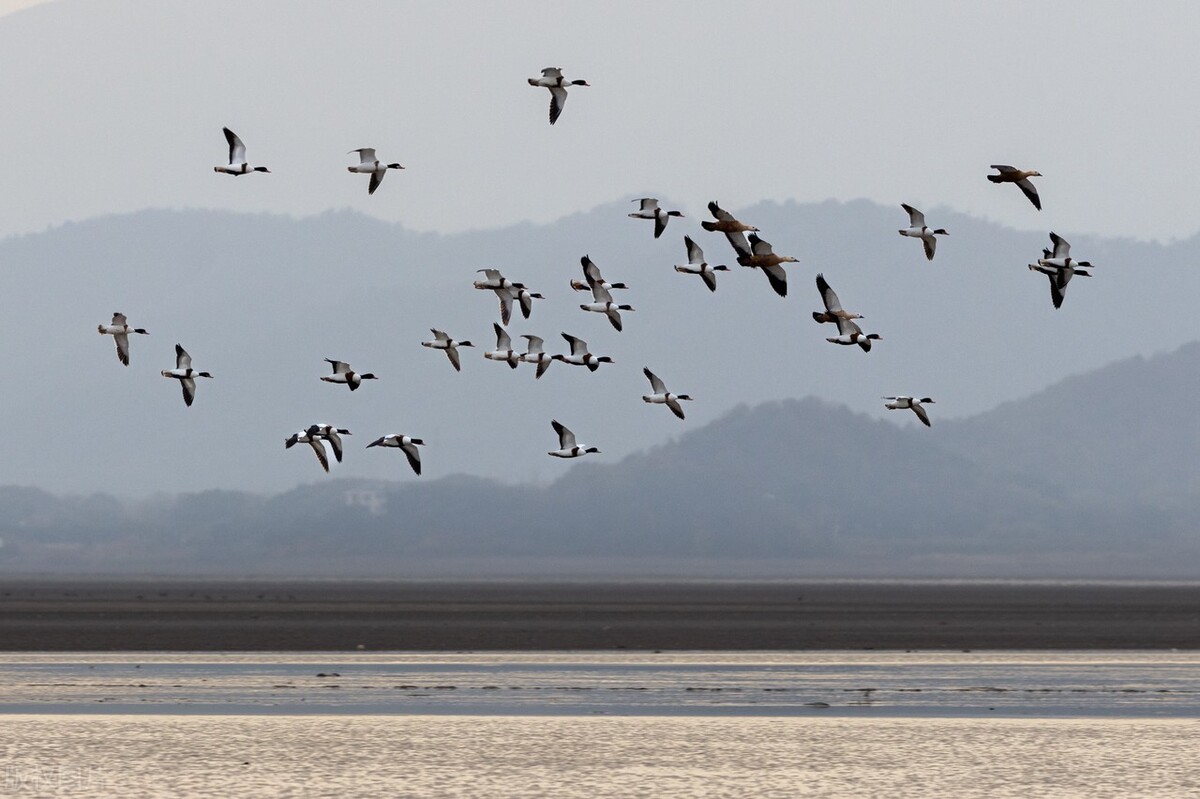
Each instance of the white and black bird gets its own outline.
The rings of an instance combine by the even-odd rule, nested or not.
[[[140,334],[147,335],[148,331],[141,328],[133,328],[128,325],[126,316],[116,311],[113,315],[111,325],[98,324],[98,334],[113,336],[115,342],[117,356],[121,363],[128,367],[129,364],[129,334]]]
[[[1093,267],[1089,261],[1078,261],[1070,257],[1070,244],[1056,233],[1050,231],[1049,235],[1053,245],[1053,250],[1048,256],[1038,260],[1039,266],[1056,267]],[[1047,256],[1044,249],[1043,255]]]
[[[747,256],[751,254],[751,247],[746,238],[746,232],[758,232],[758,228],[743,223],[738,220],[730,213],[720,208],[716,201],[708,202],[709,211],[715,217],[715,221],[704,220],[700,223],[704,230],[712,232],[717,231],[723,233],[735,251],[737,256]]]
[[[618,332],[622,331],[623,327],[620,311],[635,311],[631,305],[615,303],[600,274],[598,268],[587,255],[581,259],[583,265],[584,273],[593,297],[593,303],[579,305],[582,310],[606,314],[612,325]]]
[[[171,370],[161,370],[162,376],[179,380],[182,388],[185,405],[190,407],[194,399],[196,387],[195,378],[212,378],[211,373],[198,371],[192,368],[192,360],[190,356],[180,345],[176,343],[176,368]]]
[[[367,449],[378,446],[399,448],[405,454],[410,465],[416,475],[421,476],[421,464],[420,455],[417,446],[424,446],[425,442],[421,439],[411,437],[407,435],[397,434],[389,434],[379,438],[367,445]]]
[[[514,351],[509,334],[498,324],[492,323],[497,337],[497,344],[495,349],[484,353],[484,358],[495,361],[506,362],[512,369],[516,369],[520,360],[520,354]]]
[[[312,435],[308,430],[295,432],[285,440],[285,449],[289,449],[299,443],[305,443],[310,445],[325,472],[330,472],[328,458],[322,438]]]
[[[229,162],[227,166],[217,166],[213,168],[215,172],[233,175],[243,175],[252,172],[270,173],[270,169],[260,166],[251,168],[246,159],[246,147],[239,137],[226,127],[223,131],[229,146]]]
[[[624,290],[629,288],[624,282],[610,283],[604,279],[597,265],[591,260],[590,256],[586,255],[580,258],[585,280],[571,279],[570,284],[571,288],[577,291],[591,291],[593,285],[601,285],[608,291],[619,289]]]
[[[519,356],[520,362],[536,364],[535,379],[540,379],[553,361],[553,357],[544,352],[544,340],[540,337],[528,333],[521,336],[528,341],[526,352]]]
[[[934,257],[937,242],[936,235],[949,235],[945,229],[930,229],[926,224],[924,214],[911,206],[901,203],[903,209],[910,215],[910,225],[907,229],[899,229],[899,235],[922,239],[927,260],[931,261]]]
[[[351,391],[355,391],[361,384],[363,380],[378,380],[377,376],[372,373],[366,373],[360,374],[352,370],[348,363],[326,358],[326,362],[330,364],[333,371],[332,375],[323,376],[319,379],[325,382],[336,384],[346,384]]]
[[[577,445],[574,433],[556,420],[552,420],[551,424],[559,439],[559,449],[546,453],[551,456],[561,458],[576,458],[585,454],[600,453],[600,450],[594,447],[582,447]]]
[[[532,311],[533,300],[538,299],[545,299],[542,294],[530,291],[524,284],[516,283],[515,289],[512,293],[513,298],[517,303],[522,315],[523,319],[529,319]]]
[[[643,372],[651,384],[652,394],[642,396],[644,402],[654,404],[664,404],[681,420],[686,417],[678,401],[693,401],[691,396],[684,394],[674,394],[668,391],[662,380],[647,368],[643,368]]]
[[[688,265],[674,265],[675,271],[682,273],[699,275],[710,290],[715,293],[717,286],[716,271],[730,271],[726,265],[710,265],[706,262],[703,251],[690,237],[685,235],[684,241],[688,259]]]
[[[422,346],[446,352],[448,359],[457,372],[461,370],[458,347],[475,347],[471,341],[457,341],[451,338],[443,331],[436,329],[430,329],[435,340],[421,342]]]
[[[512,282],[503,276],[498,269],[489,268],[476,270],[485,275],[485,279],[474,281],[473,286],[479,290],[489,290],[495,293],[499,303],[501,323],[507,325],[511,318],[512,306],[518,292],[523,290],[523,286]]]
[[[665,230],[670,217],[683,217],[682,213],[676,210],[667,211],[659,207],[657,198],[642,198],[634,201],[640,204],[638,211],[627,215],[632,218],[653,220],[655,224],[654,233],[654,239],[659,238]]]
[[[334,453],[336,461],[341,463],[343,459],[343,443],[341,439],[341,435],[352,435],[350,430],[343,428],[338,428],[328,424],[321,423],[310,425],[305,432],[308,436],[328,441]]]
[[[1074,276],[1091,277],[1092,273],[1083,268],[1076,262],[1063,266],[1055,266],[1039,264],[1028,264],[1029,270],[1040,272],[1048,276],[1053,307],[1058,310],[1065,301],[1065,292],[1068,284]],[[1051,253],[1047,250],[1043,250],[1045,259],[1049,259]]]
[[[360,164],[348,167],[348,171],[352,173],[370,175],[368,195],[373,195],[389,169],[403,170],[405,167],[398,163],[385,164],[377,159],[374,148],[359,148],[348,152],[351,153],[358,153],[360,157]]]
[[[564,78],[561,68],[555,67],[542,68],[540,78],[528,78],[528,84],[532,86],[546,88],[550,91],[549,122],[553,126],[561,114],[567,99],[567,86],[578,86],[589,87],[589,83],[583,80],[573,80],[569,81]]]
[[[1029,179],[1031,177],[1042,177],[1041,172],[1021,170],[1009,165],[990,165],[991,169],[999,170],[999,174],[986,176],[989,181],[997,184],[1008,182],[1016,184],[1030,201],[1036,209],[1041,210],[1041,203],[1037,190]]]
[[[857,323],[850,319],[838,317],[836,321],[839,332],[838,337],[826,337],[828,342],[846,346],[857,345],[865,352],[870,352],[873,341],[882,340],[881,336],[875,333],[865,334]]]
[[[585,366],[592,372],[596,371],[602,363],[615,363],[610,356],[596,356],[589,351],[587,341],[563,332],[562,337],[572,346],[570,355],[554,354],[551,359],[574,365]]]
[[[915,399],[910,396],[891,396],[882,398],[890,401],[885,404],[886,409],[896,410],[899,409],[911,409],[925,426],[930,427],[931,424],[923,404],[934,404],[935,400],[929,397],[925,397],[920,399]]]

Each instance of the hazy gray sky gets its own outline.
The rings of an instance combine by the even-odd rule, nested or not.
[[[6,106],[5,204],[0,234],[37,230],[65,220],[150,207],[206,207],[308,214],[346,206],[417,229],[447,232],[553,219],[643,191],[667,194],[696,214],[712,196],[735,208],[763,199],[869,199],[953,208],[1024,229],[1166,238],[1191,236],[1199,227],[1191,203],[1200,172],[1193,145],[1200,112],[1183,91],[1200,63],[1194,44],[1200,7],[1189,3],[1066,3],[883,2],[843,4],[688,2],[561,4],[530,3],[262,2],[153,3],[130,0],[59,0],[0,18],[0,42],[6,55],[0,81]],[[347,150],[365,145],[408,167],[373,198],[346,172]],[[524,84],[546,64],[591,81],[593,87],[573,92],[559,125],[546,124],[547,93]],[[1040,169],[1045,211],[1037,215],[1016,191],[999,191],[982,178],[993,161]],[[251,158],[275,169],[271,179],[225,180],[210,169],[224,158],[223,124],[243,135]]]

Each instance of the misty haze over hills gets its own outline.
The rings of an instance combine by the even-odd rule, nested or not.
[[[739,407],[706,426],[612,464],[582,463],[548,486],[511,486],[461,475],[419,482],[323,480],[272,497],[219,490],[124,504],[104,495],[63,499],[35,489],[0,489],[0,569],[9,573],[299,574],[379,577],[591,575],[610,576],[828,576],[1185,577],[1200,567],[1200,489],[1187,465],[1200,457],[1200,439],[1188,428],[1188,399],[1178,388],[1200,368],[1200,344],[1190,344],[1169,355],[1131,359],[1063,381],[1035,396],[953,423],[934,416],[934,428],[902,427],[811,398]],[[1146,394],[1163,398],[1154,412],[1114,417],[1114,411]],[[1043,421],[1064,416],[1070,421],[1054,426]],[[1178,475],[1164,484],[1159,475],[1164,470]]]
[[[446,236],[418,234],[346,211],[306,219],[198,211],[151,211],[94,220],[0,241],[1,285],[13,302],[9,312],[9,419],[0,482],[74,493],[104,492],[125,497],[216,489],[280,492],[320,476],[311,453],[282,449],[283,438],[311,422],[328,421],[354,430],[338,478],[414,480],[397,453],[361,450],[371,438],[394,430],[424,437],[425,479],[464,473],[516,483],[548,482],[566,470],[544,454],[555,443],[548,420],[558,418],[605,453],[595,460],[609,464],[711,422],[739,405],[811,395],[900,424],[882,408],[881,394],[910,393],[937,397],[935,436],[952,437],[947,423],[1027,395],[1060,379],[1125,357],[1169,350],[1200,335],[1190,299],[1200,293],[1200,239],[1165,245],[1070,236],[1075,254],[1099,264],[1095,278],[1073,282],[1064,309],[1052,309],[1046,278],[1024,268],[1045,243],[1042,236],[1013,231],[939,208],[925,209],[931,220],[950,229],[933,263],[895,230],[906,221],[902,210],[862,201],[808,205],[766,203],[733,211],[759,227],[780,253],[795,255],[788,298],[776,298],[760,273],[734,265],[714,294],[671,266],[683,260],[682,234],[691,232],[712,262],[732,262],[724,237],[700,231],[697,218],[676,219],[660,241],[618,201],[556,222]],[[462,374],[455,374],[442,354],[419,347],[432,326],[490,348],[497,301],[469,284],[483,266],[494,266],[546,295],[529,320],[514,319],[510,332],[542,335],[551,351],[562,351],[561,331],[577,334],[617,363],[596,373],[558,363],[538,382],[527,365],[514,372],[465,349]],[[866,315],[864,328],[885,336],[870,354],[829,344],[809,313],[820,307],[812,276],[822,270],[847,306]],[[633,286],[619,298],[637,308],[618,335],[602,316],[577,309],[586,297],[567,288],[586,252],[608,277]],[[184,408],[177,385],[157,373],[172,366],[176,341],[217,378],[200,386],[195,406]],[[643,402],[643,365],[656,371],[673,391],[695,395],[684,423]],[[118,365],[109,339],[92,332],[117,309],[152,335],[133,340],[131,367]],[[355,393],[319,382],[329,356],[382,377]],[[1043,422],[1051,448],[1054,431],[1074,423],[1068,418]],[[1188,397],[1186,374],[1173,389]],[[954,434],[969,449],[968,433]]]

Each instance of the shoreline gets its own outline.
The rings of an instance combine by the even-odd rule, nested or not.
[[[1200,584],[1173,583],[800,581],[608,582],[432,582],[268,580],[55,580],[0,579],[0,651],[377,651],[710,650],[904,650],[1023,649],[1043,650],[1200,649]]]

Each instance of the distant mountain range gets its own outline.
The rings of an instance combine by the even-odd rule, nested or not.
[[[1189,384],[1200,371],[1200,342],[1164,356],[1129,359],[1058,383],[1045,391],[968,419],[944,421],[932,405],[933,427],[894,425],[813,398],[739,407],[711,423],[613,464],[581,462],[549,486],[513,485],[462,476],[400,483],[342,480],[310,484],[275,496],[216,491],[124,503],[103,495],[63,499],[35,489],[0,489],[0,568],[5,572],[292,574],[389,576],[587,574],[619,575],[910,576],[1192,576],[1200,565],[1200,485],[1190,464],[1200,462],[1200,436],[1191,420]]]

